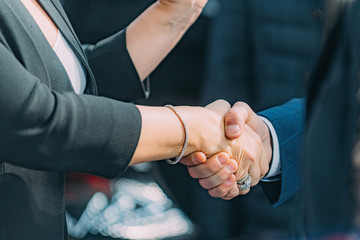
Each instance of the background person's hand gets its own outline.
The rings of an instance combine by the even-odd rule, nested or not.
[[[208,0],[158,0],[159,5],[166,11],[172,14],[172,25],[183,26],[184,30],[186,29],[193,24],[200,15]]]
[[[158,0],[159,3],[166,7],[170,8],[179,14],[177,15],[179,16],[188,17],[192,15],[196,18],[192,20],[194,20],[198,17],[208,1],[209,0]]]

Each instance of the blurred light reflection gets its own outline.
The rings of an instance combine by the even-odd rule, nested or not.
[[[173,202],[168,198],[157,184],[153,182],[147,183],[143,183],[136,180],[128,179],[124,178],[117,181],[114,188],[115,192],[113,197],[109,203],[105,195],[101,193],[96,193],[89,202],[85,210],[79,220],[77,221],[67,213],[68,230],[71,237],[84,238],[88,232],[92,234],[99,234],[117,239],[158,239],[169,238],[184,235],[191,235],[194,231],[194,227],[192,223],[179,208],[174,207]]]

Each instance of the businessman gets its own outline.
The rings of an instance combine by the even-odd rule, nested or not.
[[[337,14],[337,20],[328,35],[326,43],[310,82],[307,99],[294,99],[280,106],[272,108],[256,114],[244,103],[236,103],[226,117],[226,126],[240,125],[240,127],[227,127],[227,136],[231,138],[240,135],[243,124],[248,124],[264,140],[271,138],[273,141],[262,141],[272,147],[272,159],[269,172],[273,176],[263,180],[260,184],[274,207],[279,206],[301,188],[303,192],[303,211],[302,215],[306,237],[315,238],[326,236],[343,236],[352,233],[358,229],[354,220],[357,214],[358,204],[356,190],[359,187],[356,182],[357,170],[353,157],[358,155],[355,145],[359,131],[357,125],[359,118],[359,101],[357,93],[359,89],[360,42],[360,31],[356,30],[360,22],[360,1],[340,1],[334,0],[328,3],[337,9],[330,14]],[[208,191],[214,197],[229,199],[236,196],[227,182],[219,180],[216,187]],[[218,179],[227,179],[223,176],[214,168],[208,167],[211,180]],[[199,169],[206,169],[201,165],[189,166],[189,171],[193,176],[200,173]],[[200,152],[190,157],[200,161],[204,157]],[[202,182],[210,181],[210,177],[200,177]],[[212,156],[205,164],[210,164],[216,156]]]

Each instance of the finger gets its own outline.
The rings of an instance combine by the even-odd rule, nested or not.
[[[249,160],[245,158],[244,161],[242,161],[240,165],[239,165],[235,175],[236,176],[236,180],[238,181],[244,178],[249,172],[249,168],[251,167],[252,163],[252,161],[247,161]]]
[[[260,179],[262,179],[266,174],[269,170],[269,160],[267,154],[263,151],[260,156],[259,165],[260,163]]]
[[[260,164],[264,164],[260,162],[266,160],[262,156],[265,150],[264,151],[263,145],[259,136],[245,124],[243,131],[242,139],[244,135],[247,138],[246,143],[243,147],[241,156],[243,156],[243,160],[240,165],[238,171],[236,175],[237,179],[238,180],[244,177],[249,173],[251,177],[251,187],[257,184],[261,177],[262,173]],[[265,164],[261,167],[265,168]]]
[[[250,192],[250,188],[249,188],[245,190],[240,190],[238,186],[237,187],[239,190],[239,195],[245,195]]]
[[[223,100],[216,100],[216,101],[211,103],[206,106],[207,107],[205,108],[218,113],[222,115],[221,116],[225,115],[231,107],[229,103],[227,101]]]
[[[237,162],[234,160],[230,160],[229,164],[225,167],[215,174],[207,178],[200,179],[199,182],[202,187],[206,189],[211,189],[218,186],[222,184],[236,171],[237,167]]]
[[[246,172],[245,169],[242,173],[242,175],[238,175],[240,176],[236,178],[236,180],[237,182],[243,180],[249,173],[251,178],[251,174],[249,172],[249,168],[247,168]],[[237,190],[238,188],[238,195],[243,195],[247,194],[250,190],[250,188],[243,190],[241,190],[237,184],[236,185]]]
[[[196,166],[188,167],[188,171],[191,177],[196,178],[207,178],[217,173],[218,172],[227,165],[230,160],[229,154],[221,152],[211,157],[204,163]]]
[[[197,166],[197,165],[205,163],[207,159],[205,154],[202,152],[195,152],[181,159],[180,162],[181,163],[189,167],[192,166]]]
[[[239,137],[244,126],[250,114],[251,109],[250,108],[246,103],[240,102],[236,102],[233,106],[228,112],[225,116],[225,128],[226,136],[230,139],[238,138]]]
[[[224,183],[214,188],[213,188],[208,191],[209,195],[215,198],[221,198],[227,195],[227,194],[234,185],[235,184],[236,186],[235,177],[233,173]]]
[[[224,197],[221,198],[225,200],[230,200],[239,195],[240,193],[239,188],[237,186],[236,182],[235,182],[228,192]]]
[[[260,167],[257,165],[252,165],[249,170],[249,173],[251,177],[251,186],[253,186],[257,185],[260,179]]]

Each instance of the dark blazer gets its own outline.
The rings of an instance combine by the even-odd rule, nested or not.
[[[307,100],[306,128],[303,143],[302,164],[299,164],[298,152],[300,132],[302,127],[304,114],[305,104],[294,101],[277,108],[266,110],[262,114],[272,120],[275,128],[279,135],[282,169],[281,191],[276,192],[273,186],[262,186],[274,200],[276,206],[290,197],[298,187],[300,183],[300,166],[302,166],[303,203],[303,223],[308,237],[317,239],[322,236],[343,233],[348,233],[354,229],[354,220],[355,208],[358,203],[354,201],[354,188],[359,188],[354,182],[352,155],[357,128],[356,123],[360,113],[356,94],[359,88],[360,44],[360,32],[354,27],[360,24],[360,2],[356,1],[342,12],[328,39],[313,75]],[[292,152],[297,154],[291,156]],[[282,112],[287,114],[282,116]]]
[[[60,30],[86,69],[87,75],[87,86],[85,95],[76,95],[73,91],[70,81],[64,68],[36,23],[19,0],[0,0],[0,109],[2,113],[0,120],[0,238],[5,240],[34,239],[67,239],[64,211],[64,177],[66,171],[76,171],[112,177],[122,173],[126,168],[136,148],[141,128],[141,117],[137,108],[132,104],[112,100],[107,97],[128,101],[144,96],[144,89],[128,54],[125,42],[125,30],[83,50],[58,0],[38,0]],[[104,96],[96,97],[88,94]]]

